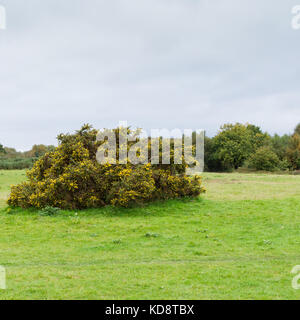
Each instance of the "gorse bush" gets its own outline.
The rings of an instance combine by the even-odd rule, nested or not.
[[[26,208],[31,207],[44,208],[49,207],[65,209],[73,209],[94,208],[109,205],[128,207],[134,204],[141,204],[156,200],[198,196],[206,190],[201,186],[201,178],[197,176],[189,177],[185,175],[185,164],[179,165],[172,164],[168,165],[154,165],[148,164],[134,165],[130,163],[126,164],[99,164],[96,158],[97,150],[102,144],[96,140],[97,131],[86,125],[73,135],[58,135],[59,145],[54,151],[47,153],[36,162],[31,170],[27,172],[28,181],[12,187],[8,205]],[[114,132],[118,137],[118,128]],[[119,152],[117,143],[117,153]]]

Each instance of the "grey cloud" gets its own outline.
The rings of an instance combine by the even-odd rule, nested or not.
[[[119,120],[127,120],[129,124],[146,128],[203,128],[210,134],[215,134],[220,125],[226,122],[252,122],[271,132],[289,133],[300,119],[299,68],[300,31],[291,30],[291,9],[295,1],[221,0],[110,0],[71,0],[0,0],[1,4],[6,6],[8,18],[8,29],[0,34],[0,99],[1,109],[0,143],[20,149],[29,149],[33,143],[54,143],[57,133],[76,130],[83,123],[89,122],[98,128],[116,126]]]

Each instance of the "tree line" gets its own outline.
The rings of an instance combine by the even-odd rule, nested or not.
[[[20,152],[13,148],[5,147],[0,143],[0,169],[4,170],[21,169],[27,169],[32,167],[35,161],[48,152],[55,150],[55,146],[38,145],[34,145],[31,150],[24,152]]]
[[[222,126],[216,136],[211,138],[205,137],[205,170],[214,172],[227,172],[242,168],[267,171],[289,171],[300,170],[300,124],[298,124],[292,135],[271,135],[262,131],[260,127],[250,124],[245,124],[238,123],[234,124],[226,124]]]
[[[286,134],[281,136],[277,134],[271,135],[262,131],[260,127],[252,124],[246,124],[236,123],[234,124],[226,124],[222,126],[217,134],[213,137],[205,137],[205,171],[216,172],[229,172],[241,168],[256,170],[271,171],[291,171],[300,170],[300,122],[296,127],[292,135]],[[55,151],[55,146],[38,145],[34,145],[31,150],[24,152],[19,152],[12,148],[4,147],[0,143],[0,169],[19,169],[30,168],[36,160],[48,152]]]

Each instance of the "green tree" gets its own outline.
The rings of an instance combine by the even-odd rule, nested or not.
[[[286,155],[290,165],[290,168],[294,170],[299,170],[300,168],[300,122],[296,127],[294,131],[294,134],[290,137],[286,153]]]
[[[25,152],[25,157],[28,158],[37,158],[41,157],[47,153],[47,152],[51,152],[55,150],[55,147],[53,146],[48,146],[41,144],[39,145],[34,145],[30,151]]]
[[[234,124],[226,124],[222,126],[220,131],[217,136],[213,140],[213,144],[214,154],[212,157],[215,161],[219,161],[223,170],[229,170],[236,169],[243,165],[246,159],[259,148],[269,143],[270,138],[268,134],[262,132],[260,128],[256,126],[249,124],[244,125],[239,123]]]
[[[278,136],[280,135],[276,134],[275,135],[271,137],[271,145],[273,152],[275,152],[281,161],[286,160],[287,150],[290,140],[291,137],[288,135]]]
[[[296,127],[294,131],[294,133],[300,135],[300,122]]]
[[[5,154],[6,153],[4,148],[2,144],[0,144],[0,154]]]
[[[263,146],[263,147],[258,148],[254,154],[252,154],[249,160],[249,167],[257,170],[272,171],[273,171],[280,168],[281,166],[281,162],[279,158],[275,152],[273,151],[271,147],[267,146]]]
[[[222,164],[219,158],[218,159],[217,146],[216,139],[214,138],[206,137],[205,135],[205,152],[204,156],[205,166],[205,171],[216,172],[221,172],[223,169]]]
[[[294,133],[292,137],[290,139],[289,145],[287,149],[287,157],[291,167],[291,169],[295,170],[299,170],[300,168],[300,136],[298,133]]]
[[[4,147],[5,151],[5,158],[11,159],[20,158],[24,157],[23,153],[17,151],[13,148]]]

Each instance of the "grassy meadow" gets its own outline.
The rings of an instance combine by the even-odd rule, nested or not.
[[[203,182],[208,192],[199,199],[158,202],[144,207],[128,209],[116,209],[109,207],[97,210],[73,211],[64,211],[54,216],[42,216],[38,210],[7,210],[6,200],[9,193],[9,186],[25,180],[25,171],[0,171],[0,264],[7,269],[7,290],[0,290],[0,299],[300,299],[300,292],[291,287],[292,276],[291,271],[294,266],[300,264],[300,176],[255,174],[223,174],[205,173]]]

